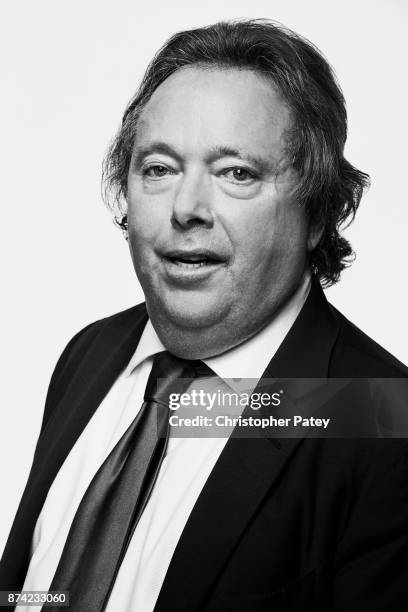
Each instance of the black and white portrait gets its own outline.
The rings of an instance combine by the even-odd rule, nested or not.
[[[408,431],[405,261],[407,213],[405,195],[406,5],[402,2],[267,2],[191,5],[184,3],[137,6],[132,1],[58,4],[47,1],[3,6],[4,85],[4,255],[3,374],[1,473],[0,589],[6,609],[57,609],[68,604],[74,612],[178,611],[404,611],[408,594]]]

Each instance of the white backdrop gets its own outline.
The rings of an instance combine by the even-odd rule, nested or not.
[[[348,104],[350,135],[346,153],[351,162],[372,175],[372,188],[365,197],[354,225],[347,232],[359,257],[338,286],[327,291],[330,300],[355,323],[403,361],[408,362],[405,328],[407,305],[406,266],[408,214],[405,190],[407,126],[406,115],[407,3],[403,0],[242,0],[194,2],[186,0],[139,2],[135,0],[3,0],[0,12],[1,73],[3,84],[1,99],[1,194],[2,198],[1,251],[3,290],[1,325],[1,413],[0,480],[2,500],[0,515],[0,551],[3,547],[27,477],[39,428],[49,379],[58,356],[71,336],[87,323],[126,308],[142,299],[125,244],[100,199],[100,168],[105,149],[120,122],[121,114],[154,51],[175,31],[234,17],[265,17],[276,19],[309,38],[322,50],[336,70]]]

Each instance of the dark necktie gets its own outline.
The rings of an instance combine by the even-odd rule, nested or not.
[[[201,361],[187,361],[177,358],[166,351],[155,355],[152,368],[146,388],[143,406],[129,427],[96,473],[84,495],[73,520],[50,590],[69,590],[70,608],[73,612],[100,612],[105,607],[121,563],[134,530],[148,500],[165,453],[169,430],[169,395],[174,392],[183,393],[195,377],[208,375],[212,372]],[[61,608],[46,608],[59,612]]]

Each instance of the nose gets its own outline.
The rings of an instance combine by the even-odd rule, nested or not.
[[[211,178],[203,171],[197,169],[190,172],[186,171],[179,185],[174,197],[171,222],[174,227],[189,229],[196,226],[202,226],[208,228],[213,227],[214,221],[212,203],[212,197]]]

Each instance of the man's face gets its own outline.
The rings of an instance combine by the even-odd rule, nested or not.
[[[297,177],[291,168],[284,169],[285,153],[285,131],[290,125],[290,112],[271,83],[249,70],[189,67],[176,72],[157,89],[143,110],[139,120],[128,179],[127,198],[130,248],[136,272],[145,294],[149,314],[156,331],[167,348],[186,358],[204,358],[224,351],[246,340],[266,325],[299,284],[306,266],[308,237],[308,226],[305,214],[291,195]]]

